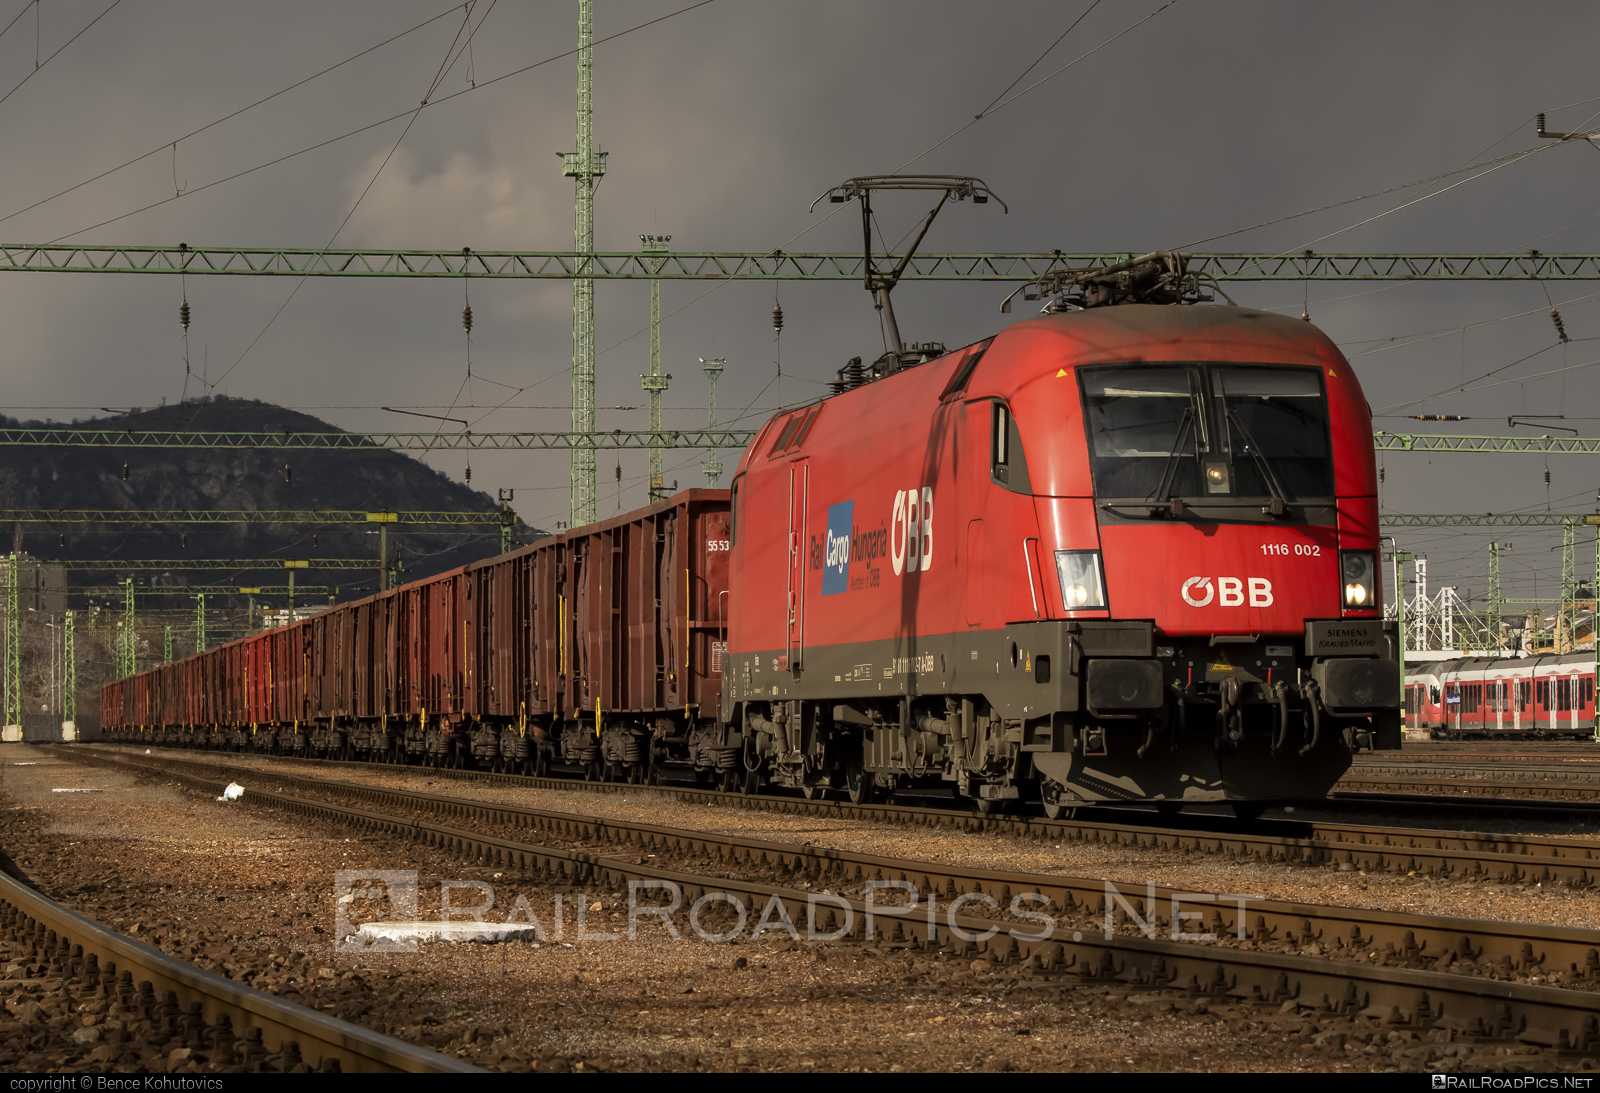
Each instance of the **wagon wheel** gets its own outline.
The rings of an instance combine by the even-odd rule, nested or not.
[[[873,775],[865,771],[863,762],[859,757],[847,764],[845,780],[846,795],[851,803],[857,805],[871,804],[877,796]]]
[[[739,780],[738,791],[744,795],[757,795],[760,790],[760,773],[758,769],[743,771]]]
[[[717,773],[714,768],[695,768],[693,772],[696,787],[709,789],[715,785],[717,780]]]
[[[1055,783],[1046,781],[1041,788],[1041,796],[1046,818],[1052,820],[1074,819],[1076,811],[1076,804],[1062,792],[1062,788]]]
[[[532,759],[532,772],[535,777],[547,777],[549,772],[549,752],[542,746],[536,745]]]
[[[642,785],[646,783],[647,777],[647,764],[642,761],[626,765],[626,781],[632,785]]]
[[[827,788],[819,784],[817,785],[805,785],[801,787],[804,798],[808,800],[814,800],[823,799],[826,795]]]
[[[983,815],[996,815],[1004,810],[1005,800],[993,798],[976,798],[974,802],[979,813]]]
[[[588,764],[585,768],[584,775],[584,780],[588,782],[598,782],[602,780],[603,770],[599,759],[595,759]]]

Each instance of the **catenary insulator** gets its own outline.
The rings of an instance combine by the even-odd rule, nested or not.
[[[465,482],[470,483],[472,474],[471,466],[468,464],[465,469],[465,474],[464,476]]]
[[[190,326],[191,316],[190,306],[185,298],[180,305],[180,323],[185,333]]]
[[[1566,343],[1571,340],[1565,330],[1563,320],[1558,310],[1553,305],[1550,309],[1550,314],[1558,334],[1559,342]]]
[[[291,481],[291,474],[292,474],[290,465],[287,462],[284,466],[284,479],[287,484]]]
[[[122,479],[126,482],[129,478],[129,465],[124,462],[122,469]]]
[[[784,323],[783,311],[780,304],[774,304],[772,320],[775,333],[781,333]]]
[[[1386,475],[1386,470],[1384,465],[1380,463],[1379,474],[1379,480],[1380,484],[1384,483]]]
[[[1544,473],[1544,482],[1547,488],[1548,489],[1551,484],[1551,474],[1549,468],[1545,466]]]
[[[470,334],[472,329],[473,321],[472,310],[469,303],[463,307],[462,314],[462,323],[464,330]]]

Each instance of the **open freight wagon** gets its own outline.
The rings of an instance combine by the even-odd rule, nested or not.
[[[725,490],[689,490],[642,509],[541,540],[521,549],[407,585],[105,685],[101,699],[105,733],[113,738],[159,743],[546,771],[553,764],[577,767],[589,775],[646,779],[665,762],[687,763],[708,775],[738,762],[718,728],[728,583],[729,497]]]

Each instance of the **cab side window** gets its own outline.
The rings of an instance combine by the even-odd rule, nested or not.
[[[1027,494],[1031,493],[1028,471],[1018,430],[1008,406],[997,400],[992,403],[992,418],[990,434],[991,460],[991,481],[1015,493]]]

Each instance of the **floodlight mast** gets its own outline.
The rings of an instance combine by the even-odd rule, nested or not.
[[[1008,214],[1009,208],[979,179],[961,176],[910,175],[883,175],[852,178],[831,189],[812,203],[811,210],[825,198],[835,204],[857,199],[861,202],[864,248],[864,286],[874,296],[876,308],[883,313],[887,334],[897,363],[907,352],[899,332],[890,300],[891,292],[905,271],[944,203],[952,197],[959,201],[970,197],[975,204],[985,204],[992,196]],[[941,192],[939,200],[927,215],[910,247],[892,270],[880,271],[874,262],[871,238],[871,193],[876,190],[920,190]]]

